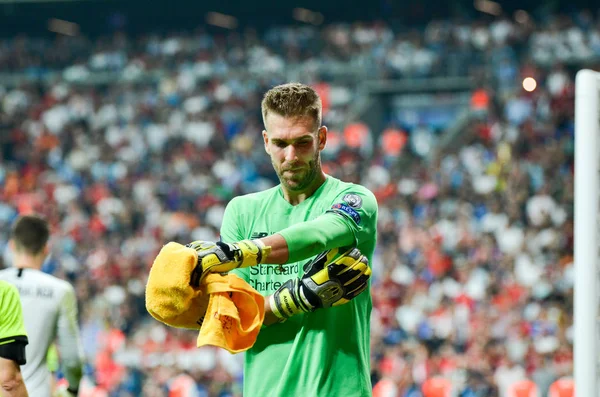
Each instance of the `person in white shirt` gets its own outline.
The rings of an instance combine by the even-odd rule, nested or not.
[[[52,395],[52,376],[47,366],[46,359],[49,348],[56,340],[65,377],[68,382],[68,388],[55,391],[54,395],[65,396],[77,396],[80,381],[83,374],[83,350],[77,320],[78,313],[75,291],[71,284],[41,271],[41,267],[49,251],[48,242],[50,233],[48,223],[40,217],[34,215],[20,216],[13,225],[9,245],[13,255],[13,267],[0,271],[0,280],[5,280],[17,287],[21,299],[25,326],[29,341],[26,351],[27,364],[22,367],[23,379],[31,397],[48,397]]]

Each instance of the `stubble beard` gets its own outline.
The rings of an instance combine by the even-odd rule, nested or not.
[[[289,191],[297,192],[306,189],[317,177],[319,172],[320,166],[320,154],[318,151],[311,161],[309,161],[305,176],[302,179],[298,180],[291,178],[287,178],[283,175],[285,171],[281,171],[281,169],[277,168],[272,160],[272,163],[277,175],[279,180],[283,187]],[[289,184],[289,180],[296,182],[293,184]]]

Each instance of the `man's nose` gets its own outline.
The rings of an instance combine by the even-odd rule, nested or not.
[[[292,161],[297,159],[296,151],[293,145],[288,145],[285,149],[284,153],[285,155],[285,160],[288,161]]]

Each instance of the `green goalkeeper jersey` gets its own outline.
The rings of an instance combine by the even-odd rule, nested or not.
[[[372,305],[369,286],[366,291],[347,304],[292,317],[283,323],[263,327],[254,346],[245,353],[244,380],[244,397],[296,396],[325,397],[359,397],[371,395],[370,368],[370,318]],[[367,188],[328,177],[314,194],[298,205],[292,205],[284,199],[280,185],[262,192],[234,198],[226,208],[221,231],[221,239],[226,242],[263,237],[280,232],[289,244],[291,260],[305,255],[294,252],[294,241],[310,240],[312,236],[295,236],[293,229],[284,230],[291,226],[318,218],[320,229],[313,232],[319,242],[312,247],[329,249],[339,246],[338,241],[331,241],[327,236],[344,234],[344,242],[353,242],[371,262],[376,242],[377,204],[373,195]],[[270,295],[289,279],[302,276],[303,265],[318,253],[306,251],[312,257],[282,265],[264,264],[234,271],[264,296]]]

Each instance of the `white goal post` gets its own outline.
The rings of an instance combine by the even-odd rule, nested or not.
[[[600,396],[599,367],[600,348],[598,316],[599,298],[598,276],[600,272],[600,188],[600,73],[589,70],[580,70],[576,77],[575,110],[575,189],[574,218],[575,226],[574,257],[575,265],[574,288],[574,373],[576,393],[577,397]]]

